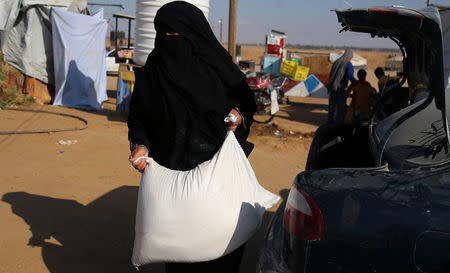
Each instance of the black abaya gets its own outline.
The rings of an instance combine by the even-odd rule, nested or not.
[[[165,5],[158,10],[154,22],[157,33],[155,48],[149,56],[144,67],[136,70],[136,84],[131,100],[128,121],[129,132],[128,137],[133,144],[145,145],[155,161],[168,168],[175,170],[188,170],[211,158],[221,146],[226,136],[226,127],[224,119],[233,107],[239,111],[244,121],[236,130],[235,135],[248,156],[251,149],[247,139],[255,110],[255,104],[253,94],[246,83],[244,75],[232,61],[231,57],[217,40],[202,12],[193,5],[180,1],[176,1]],[[239,266],[244,246],[223,257],[212,261],[197,263],[166,263],[166,272],[237,272]],[[166,35],[167,32],[176,32],[180,35]]]
[[[145,66],[136,71],[136,82],[130,105],[130,112],[128,120],[129,139],[132,143],[144,145],[148,148],[150,155],[160,164],[173,170],[188,170],[211,158],[223,143],[226,133],[224,119],[233,107],[238,109],[244,118],[244,123],[234,132],[245,152],[247,138],[255,109],[253,93],[245,82],[245,76],[232,61],[230,56],[218,42],[211,30],[202,12],[194,6],[185,2],[177,1],[165,5],[159,9],[154,21],[157,32],[155,48],[149,56]],[[176,31],[180,35],[165,35],[171,31]]]

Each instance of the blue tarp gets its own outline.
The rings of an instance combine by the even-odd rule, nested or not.
[[[121,113],[128,114],[129,112],[129,108],[131,97],[131,93],[132,91],[129,86],[126,82],[126,81],[122,79],[121,74],[119,71],[118,82],[117,92],[116,99],[116,111],[117,113]]]
[[[281,67],[281,58],[279,57],[271,57],[265,56],[264,59],[262,66],[262,70],[263,72],[267,72],[275,74],[280,73]]]

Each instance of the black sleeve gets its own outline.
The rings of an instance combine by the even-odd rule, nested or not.
[[[128,132],[128,139],[132,144],[132,146],[143,145],[150,151],[145,121],[146,115],[148,111],[145,98],[145,90],[146,84],[144,84],[145,78],[141,77],[144,71],[138,70],[135,73],[136,79],[135,86],[131,97],[129,113],[127,122],[129,131]]]
[[[228,94],[228,103],[230,112],[233,107],[240,113],[243,118],[243,124],[242,124],[236,128],[235,135],[237,139],[244,151],[247,156],[253,151],[254,144],[247,142],[247,138],[249,134],[251,126],[253,122],[253,116],[256,110],[256,106],[254,97],[254,93],[248,86],[244,78],[239,84],[232,88]]]
[[[243,116],[244,123],[241,127],[245,128],[248,134],[250,127],[253,122],[253,116],[256,110],[256,106],[254,97],[254,93],[248,86],[244,78],[238,85],[231,88],[228,94],[228,107],[231,112],[232,107],[233,108],[237,109],[239,113]]]

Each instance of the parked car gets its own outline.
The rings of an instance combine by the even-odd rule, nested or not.
[[[120,48],[118,53],[117,54],[116,49],[113,49],[107,52],[106,53],[106,71],[109,72],[118,72],[120,63],[133,63],[132,59],[134,51],[134,47],[129,48],[131,49],[125,48]]]
[[[106,71],[109,72],[118,72],[120,63],[116,63],[116,50],[114,49],[109,51],[106,54]]]
[[[450,106],[450,87],[449,83],[450,67],[450,51],[450,10],[438,11],[435,7],[417,10],[401,7],[371,7],[335,11],[344,30],[369,33],[373,37],[377,36],[390,38],[398,44],[404,56],[403,77],[399,83],[389,88],[379,99],[368,122],[341,126],[325,125],[319,127],[314,138],[309,152],[306,169],[296,177],[288,195],[274,215],[259,256],[257,272],[271,273],[278,272],[346,272],[350,273],[367,272],[391,273],[414,272],[450,272],[450,166],[448,117]],[[409,91],[407,105],[399,105],[391,115],[382,114],[383,105],[388,97],[404,92],[405,88]],[[407,82],[409,87],[402,87]]]

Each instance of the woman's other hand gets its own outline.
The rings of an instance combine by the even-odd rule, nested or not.
[[[145,159],[141,159],[135,163],[134,162],[137,158],[142,157],[148,157],[148,152],[146,148],[142,146],[138,146],[137,148],[133,150],[129,158],[129,160],[135,169],[136,169],[140,172],[143,173],[148,163],[147,162]]]
[[[238,111],[236,109],[232,109],[230,112],[230,114],[236,115],[237,119],[235,122],[230,122],[226,123],[227,128],[228,130],[232,130],[234,132],[238,126],[242,123],[242,118]]]

